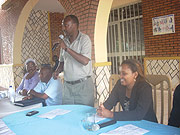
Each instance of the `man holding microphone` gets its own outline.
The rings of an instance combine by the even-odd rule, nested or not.
[[[61,48],[60,55],[60,62],[54,74],[54,78],[57,78],[60,72],[64,71],[64,85],[63,100],[63,104],[82,104],[92,106],[94,106],[94,86],[92,78],[91,79],[92,71],[91,50],[92,46],[91,41],[88,35],[82,33],[78,30],[79,26],[79,22],[77,17],[73,15],[67,15],[63,21],[63,30],[65,34],[65,39],[63,36],[60,44]]]

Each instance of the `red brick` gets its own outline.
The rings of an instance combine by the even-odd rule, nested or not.
[[[180,20],[180,11],[179,9],[180,5],[180,1],[178,0],[169,0],[171,1],[165,0],[160,0],[162,1],[154,0],[142,0],[143,15],[144,31],[144,38],[145,46],[146,56],[151,57],[156,57],[161,56],[165,57],[170,56],[179,56],[179,51],[177,51],[178,46],[180,46]],[[154,36],[152,32],[152,18],[155,17],[167,15],[169,14],[174,14],[175,20],[175,29],[176,33],[171,34],[159,35]]]

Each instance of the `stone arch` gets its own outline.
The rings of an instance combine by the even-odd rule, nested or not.
[[[107,0],[109,1],[103,0],[105,1],[101,0],[99,2],[97,13],[96,16],[95,28],[94,37],[95,51],[95,55],[96,63],[99,62],[107,62],[107,50],[106,46],[107,47],[106,43],[107,31],[109,15],[111,8],[111,7],[113,0]]]
[[[14,37],[13,53],[13,65],[21,64],[21,47],[22,41],[24,30],[26,23],[27,20],[31,11],[36,4],[39,0],[29,0],[26,4],[22,10],[17,23],[15,32]]]

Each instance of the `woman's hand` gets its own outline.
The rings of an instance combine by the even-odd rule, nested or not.
[[[101,104],[97,110],[97,114],[101,117],[109,118],[113,118],[113,112],[105,108],[103,104]]]
[[[27,90],[25,89],[22,90],[21,89],[18,93],[23,96],[27,96]]]
[[[37,70],[36,71],[36,67],[32,72],[29,72],[29,73],[26,77],[27,80],[31,79],[33,77]]]

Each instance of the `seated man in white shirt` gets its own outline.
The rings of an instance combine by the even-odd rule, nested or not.
[[[52,69],[50,65],[46,65],[42,67],[40,71],[40,81],[35,88],[29,91],[28,93],[29,97],[27,98],[37,97],[45,99],[45,102],[47,106],[52,105],[57,105],[62,104],[62,87],[63,89],[61,81],[59,79],[55,80],[53,79],[52,74],[53,73]]]

